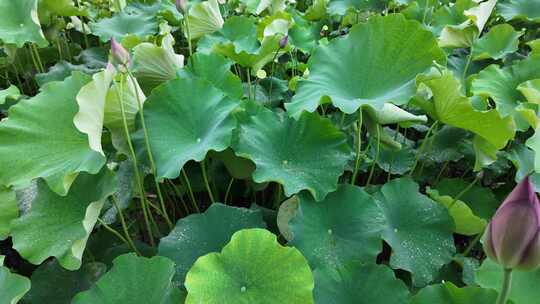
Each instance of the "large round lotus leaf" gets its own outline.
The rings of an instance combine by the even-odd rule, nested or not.
[[[69,192],[66,196],[61,196],[51,191],[43,181],[38,181],[36,195],[30,203],[31,207],[25,214],[11,222],[13,246],[25,259],[34,264],[39,264],[51,256],[56,257],[64,268],[71,270],[78,269],[81,265],[82,255],[88,238],[93,229],[104,203],[104,199],[115,191],[116,181],[112,172],[104,168],[98,175],[92,175],[84,173],[78,176]]]
[[[405,104],[416,92],[414,81],[416,76],[431,67],[434,61],[445,63],[445,56],[431,33],[423,28],[418,22],[405,19],[401,14],[382,17],[371,17],[367,23],[354,26],[346,37],[333,39],[328,45],[320,46],[308,61],[309,71],[309,77],[299,82],[296,93],[291,103],[285,104],[290,115],[297,116],[304,110],[314,112],[318,105],[329,100],[344,113],[354,113],[361,105],[369,105],[379,108],[386,102],[392,102],[398,104]]]
[[[476,41],[473,48],[473,60],[479,60],[491,58],[494,59],[502,59],[507,55],[513,53],[518,50],[519,39],[525,32],[516,32],[510,24],[500,24],[491,28],[489,32]]]
[[[345,166],[351,155],[351,151],[344,134],[332,125],[331,121],[314,113],[303,113],[297,121],[285,115],[279,115],[262,108],[257,115],[248,117],[240,123],[238,137],[234,144],[233,148],[238,156],[251,159],[257,166],[253,176],[254,181],[260,183],[274,181],[283,185],[286,196],[290,196],[302,190],[307,190],[314,196],[317,201],[323,200],[326,194],[336,189],[339,176],[343,173]]]
[[[55,16],[66,16],[64,17],[73,16],[79,16],[85,13],[83,11],[78,9],[73,1],[74,0],[38,0],[38,13],[40,22],[44,24],[49,24],[52,19],[53,21]]]
[[[167,178],[174,178],[180,175],[180,170],[189,160],[202,161],[210,150],[221,151],[226,149],[230,144],[233,130],[236,126],[236,121],[230,113],[238,106],[239,101],[226,96],[218,89],[213,86],[207,81],[197,78],[178,78],[168,82],[153,90],[144,106],[144,116],[148,132],[150,144],[157,168],[157,176]],[[145,148],[144,138],[139,135],[136,144],[141,149]]]
[[[412,304],[489,304],[496,303],[497,296],[497,292],[491,289],[485,289],[475,286],[471,286],[460,288],[456,287],[452,282],[446,282],[448,283],[428,286],[420,290],[412,299]]]
[[[128,303],[159,303],[166,304],[181,303],[181,293],[179,289],[173,286],[171,280],[174,274],[174,263],[167,258],[156,256],[152,258],[139,257],[134,254],[127,254],[117,257],[113,262],[114,264],[111,270],[101,277],[93,287],[87,291],[79,293],[72,301],[73,304],[105,304]]]
[[[383,10],[388,5],[386,0],[330,0],[328,4],[328,11],[330,14],[345,15],[348,9],[363,10]]]
[[[531,57],[501,69],[498,65],[493,64],[481,71],[472,83],[471,90],[473,94],[491,98],[496,104],[498,112],[503,116],[513,116],[519,131],[528,129],[530,124],[522,115],[518,108],[521,102],[526,102],[526,97],[518,90],[518,86],[526,81],[540,78],[540,57],[531,56]]]
[[[97,173],[105,161],[104,157],[89,147],[87,136],[76,129],[73,123],[73,118],[77,112],[78,108],[75,98],[80,89],[90,81],[90,77],[77,72],[62,82],[52,82],[45,85],[37,96],[20,102],[9,109],[9,119],[3,120],[0,124],[0,173],[0,184],[9,185],[26,183],[38,177],[44,178],[52,189],[59,194],[66,194],[71,184],[79,172]]]
[[[152,89],[164,82],[175,78],[178,70],[182,68],[184,64],[184,55],[177,55],[174,50],[174,40],[171,34],[167,34],[163,39],[160,47],[152,43],[145,42],[138,45],[134,48],[134,52],[133,63],[134,63],[133,72],[135,76],[145,91],[150,93]]]
[[[85,264],[77,271],[70,271],[63,268],[59,265],[57,261],[53,260],[39,266],[32,274],[31,281],[32,285],[31,289],[24,299],[29,303],[70,303],[71,299],[79,292],[89,289],[98,279],[102,275],[106,272],[107,268],[105,264],[96,262]]]
[[[446,208],[419,193],[419,186],[409,178],[402,178],[392,180],[383,186],[376,196],[386,218],[387,224],[382,236],[392,249],[390,264],[391,268],[407,270],[412,273],[413,286],[424,286],[433,280],[442,266],[450,262],[455,252],[454,242],[452,234],[454,227],[454,223]]]
[[[231,240],[220,253],[211,253],[198,259],[187,274],[185,285],[188,292],[185,304],[194,304],[198,303],[213,304],[231,303],[240,304],[256,303],[261,304],[288,303],[297,303],[308,304],[313,303],[312,292],[314,285],[312,274],[307,262],[298,250],[294,248],[281,246],[277,241],[275,235],[264,229],[246,229],[238,232],[233,235]]]
[[[29,279],[20,275],[15,274],[11,273],[7,267],[2,266],[3,262],[0,260],[0,303],[13,304],[17,303],[30,289],[31,284]]]
[[[293,238],[290,244],[300,250],[308,260],[313,269],[323,266],[332,267],[342,266],[351,261],[375,262],[377,256],[382,249],[382,242],[381,233],[385,225],[385,218],[375,200],[361,188],[346,184],[340,186],[337,191],[330,193],[322,202],[317,202],[309,195],[302,193],[298,196],[300,201],[294,218],[290,221],[289,225]]]
[[[218,203],[214,203],[204,213],[191,215],[178,221],[175,227],[169,234],[160,241],[158,254],[169,258],[176,263],[176,270],[175,281],[183,282],[186,274],[196,260],[200,257],[211,252],[218,252],[227,244],[234,233],[241,229],[265,227],[261,212],[249,209],[232,207]]]
[[[242,83],[239,77],[232,73],[231,70],[232,62],[226,58],[216,53],[205,54],[197,52],[190,57],[187,65],[182,69],[178,71],[179,76],[182,78],[196,77],[204,79],[210,82],[214,86],[222,91],[231,98],[241,98],[243,94]]]
[[[498,3],[497,11],[504,19],[508,20],[519,19],[523,19],[538,22],[540,22],[540,2],[536,0],[503,0]]]
[[[382,265],[368,264],[364,265],[355,262],[336,269],[330,268],[317,268],[313,274],[315,282],[314,297],[316,304],[327,304],[331,303],[340,304],[371,304],[375,303],[394,304],[409,304],[409,292],[404,282],[396,278],[392,270],[386,266]]]
[[[0,240],[3,240],[9,236],[10,229],[10,222],[14,219],[18,217],[19,213],[18,204],[16,198],[15,192],[5,187],[0,185]]]
[[[47,46],[48,43],[44,36],[38,19],[37,4],[38,0],[19,0],[15,1],[11,0],[0,0],[0,40],[5,44],[15,44],[18,48],[23,47],[26,42],[30,42],[38,44],[40,46]]]
[[[120,42],[127,36],[135,36],[141,39],[154,34],[157,33],[158,25],[155,17],[141,14],[129,14],[122,12],[123,13],[116,14],[110,18],[105,18],[101,19],[95,23],[90,24],[93,34],[99,37],[102,42],[106,42],[113,38]]]
[[[524,271],[514,270],[512,273],[512,283],[509,298],[514,304],[529,304],[536,303],[540,297],[540,290],[538,287],[540,283],[540,269],[529,271]],[[476,273],[476,283],[484,288],[493,289],[499,292],[501,289],[503,277],[503,270],[501,266],[488,259],[486,259]]]

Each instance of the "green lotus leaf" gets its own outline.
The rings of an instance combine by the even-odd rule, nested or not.
[[[44,47],[48,45],[48,43],[41,29],[41,26],[38,17],[38,0],[19,0],[15,1],[11,0],[0,0],[0,40],[5,44],[13,44],[20,48],[27,42],[35,43],[39,46]]]
[[[257,25],[257,36],[261,41],[264,37],[273,36],[279,34],[282,36],[288,35],[289,28],[293,27],[293,19],[290,13],[284,12],[278,12],[274,14],[263,18],[262,18]]]
[[[255,171],[255,164],[251,161],[247,159],[239,157],[235,155],[233,150],[229,148],[221,152],[212,153],[212,158],[222,161],[230,175],[236,179],[250,180],[253,172]]]
[[[540,22],[540,3],[536,1],[524,0],[504,0],[499,2],[497,8],[498,12],[504,19],[509,20],[519,19],[532,21],[536,22]]]
[[[379,149],[378,158],[377,155],[377,141],[376,135],[371,138],[371,147],[368,152],[371,159],[375,159],[378,166],[385,171],[394,174],[399,174],[401,175],[411,170],[414,165],[416,158],[416,153],[412,147],[402,147],[399,149],[395,149],[391,147],[386,147],[386,145],[381,145]],[[381,137],[381,143],[385,142]],[[386,131],[380,130],[381,133]]]
[[[390,304],[405,304],[409,303],[409,292],[406,285],[401,280],[397,279],[391,269],[383,265],[353,263],[336,269],[330,268],[317,268],[313,274],[315,282],[314,297],[316,303],[363,304],[379,303]]]
[[[328,4],[328,12],[332,15],[345,15],[347,11],[351,8],[357,10],[369,10],[382,11],[387,6],[387,1],[383,0],[330,0]]]
[[[298,195],[299,202],[298,209],[289,223],[289,227],[293,237],[289,244],[299,249],[310,263],[311,267],[315,269],[319,267],[329,267],[334,268],[346,265],[349,261],[374,262],[382,249],[381,233],[385,226],[385,218],[375,200],[361,188],[350,185],[341,185],[338,190],[329,194],[324,200],[317,202],[309,195],[302,193]]]
[[[384,239],[392,248],[392,255],[390,259],[390,266],[395,269],[403,269],[412,273],[412,281],[414,286],[424,286],[433,280],[441,267],[451,261],[455,251],[452,233],[454,229],[454,223],[446,208],[419,193],[417,184],[409,178],[401,178],[392,180],[383,185],[380,191],[375,194],[386,218],[387,225],[382,234]]]
[[[413,296],[411,304],[431,304],[435,303],[440,304],[489,304],[494,303],[497,299],[497,294],[494,290],[481,288],[474,286],[470,286],[459,288],[450,282],[446,282],[446,283],[428,286],[422,289],[414,296]]]
[[[134,254],[126,254],[118,257],[114,260],[112,269],[100,278],[95,285],[87,291],[77,294],[71,303],[76,304],[102,304],[125,303],[161,303],[166,304],[181,303],[181,293],[179,289],[173,286],[171,280],[174,274],[174,263],[165,257],[156,256],[151,258],[139,257]]]
[[[87,134],[90,148],[104,156],[101,141],[103,127],[104,113],[104,109],[106,101],[107,93],[115,75],[116,71],[113,65],[108,65],[104,71],[97,73],[92,76],[92,81],[82,87],[76,97],[79,108],[79,110],[73,119],[73,122],[76,128],[81,132]]]
[[[38,11],[39,19],[42,24],[49,24],[54,16],[61,16],[65,17],[74,16],[79,16],[85,12],[78,9],[74,4],[73,0],[38,0]]]
[[[488,1],[481,2],[477,5],[464,11],[464,15],[468,17],[474,24],[478,30],[480,34],[483,30],[497,3],[497,0],[486,0]]]
[[[35,79],[39,86],[42,87],[47,83],[55,81],[63,81],[70,76],[71,76],[74,71],[77,71],[85,74],[90,75],[99,71],[88,67],[84,65],[75,65],[63,60],[57,62],[54,66],[50,67],[46,73],[40,73],[35,75]]]
[[[31,207],[25,214],[11,222],[13,245],[20,255],[33,264],[40,264],[49,257],[56,257],[62,267],[71,270],[78,269],[81,265],[82,256],[88,238],[93,229],[104,203],[106,197],[114,193],[116,184],[115,176],[107,169],[103,169],[98,175],[92,175],[83,173],[78,176],[70,190],[66,196],[61,196],[51,191],[43,181],[38,180],[36,197],[31,201]]]
[[[202,161],[210,150],[222,151],[231,145],[232,131],[236,125],[235,119],[230,113],[238,106],[239,101],[226,96],[219,90],[206,81],[198,78],[179,78],[170,81],[153,90],[145,104],[144,115],[148,131],[149,141],[157,167],[157,176],[165,178],[174,178],[180,175],[180,170],[189,160]],[[135,144],[142,149],[146,146],[140,135]]]
[[[519,110],[518,105],[526,99],[517,88],[521,84],[529,80],[540,79],[540,57],[533,56],[501,69],[498,65],[490,65],[479,73],[472,83],[471,90],[473,94],[492,98],[495,103],[499,112],[503,117],[508,116],[513,116],[516,123],[517,129],[523,131],[528,129],[530,124]],[[536,117],[536,113],[532,114]]]
[[[128,14],[124,12],[121,12],[109,18],[103,18],[96,22],[90,24],[90,28],[95,35],[99,37],[102,42],[106,42],[113,38],[121,42],[126,36],[134,36],[140,39],[143,39],[147,36],[156,34],[158,30],[158,25],[155,17],[139,14]]]
[[[275,235],[264,229],[246,229],[237,232],[232,236],[231,240],[220,253],[210,253],[198,259],[187,274],[185,285],[188,292],[185,304],[204,303],[210,304],[227,303],[257,303],[261,304],[280,303],[299,303],[308,304],[313,303],[312,291],[314,286],[313,277],[307,262],[298,250],[294,248],[281,246],[277,241]]]
[[[470,145],[470,133],[462,129],[445,125],[437,131],[433,138],[430,151],[423,156],[428,160],[439,163],[443,163],[447,161],[457,161],[463,158]]]
[[[506,154],[506,158],[511,161],[514,166],[516,170],[514,180],[518,183],[530,174],[534,172],[534,161],[535,155],[534,151],[530,149],[525,145],[518,144],[512,146],[510,150],[508,150]]]
[[[515,133],[515,128],[513,120],[509,117],[502,118],[497,110],[482,111],[478,111],[474,109],[469,98],[461,95],[461,86],[458,80],[450,73],[444,73],[441,77],[423,81],[421,83],[429,88],[433,97],[433,103],[425,103],[421,105],[432,118],[451,126],[460,128],[471,131],[481,137],[497,149],[501,149],[505,147],[509,140],[513,140]]]
[[[540,54],[540,39],[537,39],[527,42],[527,44],[531,49],[531,56],[535,56]]]
[[[67,270],[61,267],[56,260],[54,260],[43,264],[34,271],[31,278],[32,287],[28,294],[25,296],[24,300],[30,303],[70,303],[71,299],[79,292],[89,289],[107,269],[106,265],[102,263],[96,262],[85,264],[78,270],[74,271]]]
[[[9,235],[11,229],[10,222],[18,217],[19,213],[18,205],[16,197],[15,192],[3,186],[0,186],[0,240],[6,239]]]
[[[16,98],[20,96],[20,92],[18,88],[16,86],[12,85],[10,85],[7,89],[1,90],[0,91],[0,105],[4,104],[8,98],[9,99]]]
[[[16,274],[11,273],[8,267],[2,266],[4,262],[0,261],[0,303],[12,304],[16,304],[30,289],[31,284],[29,279],[23,276]]]
[[[537,287],[540,282],[540,269],[529,271],[525,271],[513,270],[512,275],[512,279],[509,300],[516,304],[523,304],[534,303],[540,296],[540,291]],[[499,292],[501,289],[503,277],[503,271],[502,267],[489,259],[486,259],[477,271],[475,276],[477,284],[484,288],[495,290]]]
[[[174,44],[174,39],[171,34],[167,34],[163,39],[160,46],[150,43],[145,42],[138,45],[134,48],[134,54],[133,61],[134,65],[133,69],[133,73],[145,91],[145,92],[149,92],[159,85],[169,80],[176,78],[178,70],[182,68],[184,64],[184,56],[175,54],[173,46]]]
[[[222,91],[231,98],[240,99],[243,94],[242,83],[239,77],[230,71],[233,63],[224,57],[216,53],[204,54],[198,52],[190,56],[188,63],[185,68],[178,71],[181,78],[197,77],[208,81],[215,87]]]
[[[103,110],[95,109],[97,111],[103,111],[103,124],[111,133],[112,143],[117,150],[127,155],[129,154],[129,149],[126,137],[123,121],[120,100],[121,99],[124,106],[124,112],[129,133],[136,131],[136,119],[139,109],[138,102],[145,103],[146,97],[140,87],[134,87],[139,85],[137,81],[133,82],[126,77],[122,77],[118,80],[114,81],[107,94]]]
[[[306,16],[303,16],[298,13],[291,13],[294,21],[293,27],[289,29],[288,33],[289,37],[289,43],[298,49],[307,54],[311,54],[313,50],[317,47],[320,37],[320,33],[322,26],[319,22],[310,22],[304,18]],[[315,0],[314,4],[322,1],[326,2],[328,0]],[[309,10],[305,13],[309,12]]]
[[[519,38],[525,33],[516,31],[514,29],[510,24],[500,24],[491,28],[489,32],[476,41],[473,47],[473,60],[479,60],[491,58],[494,59],[502,59],[507,55],[515,52],[518,50]]]
[[[328,4],[331,1],[327,0],[315,0],[311,6],[306,10],[305,15],[305,19],[311,21],[316,21],[324,18],[327,14],[327,10]]]
[[[320,46],[309,59],[308,64],[310,73],[308,78],[299,82],[295,95],[290,103],[286,104],[287,111],[293,116],[297,117],[304,110],[311,112],[315,111],[319,104],[331,100],[332,104],[344,112],[349,114],[354,112],[363,105],[379,108],[387,102],[392,102],[396,104],[404,104],[414,95],[415,77],[420,73],[424,72],[436,61],[445,63],[445,55],[437,45],[435,38],[416,21],[406,20],[404,16],[399,14],[382,17],[371,17],[367,23],[354,26],[346,37],[333,39],[328,45]]]
[[[208,34],[211,34],[219,30],[223,27],[224,21],[220,11],[218,1],[216,0],[210,0],[192,4],[194,5],[190,7],[188,16],[190,37],[194,40],[202,37]]]
[[[267,11],[271,15],[277,12],[283,11],[286,7],[286,2],[283,0],[240,0],[240,4],[241,3],[245,5],[245,9],[249,14],[259,15],[265,11]]]
[[[471,236],[479,234],[483,232],[487,224],[486,220],[476,216],[466,203],[460,200],[455,200],[452,196],[442,195],[435,189],[427,189],[426,191],[430,198],[446,207],[450,215],[454,219],[455,227],[454,232],[459,234]]]
[[[80,89],[91,80],[87,76],[79,73],[75,73],[63,82],[51,82],[43,87],[41,93],[30,99],[21,101],[9,109],[9,119],[0,122],[0,168],[0,184],[8,185],[29,183],[33,178],[43,177],[54,191],[60,194],[66,194],[71,184],[79,172],[97,173],[105,161],[104,157],[97,152],[90,149],[87,136],[77,130],[73,124],[73,118],[78,110],[75,98]]]
[[[248,67],[256,71],[272,60],[278,51],[281,55],[284,51],[279,48],[279,40],[282,38],[278,35],[264,38],[261,43],[257,39],[257,35],[256,26],[253,19],[245,16],[232,16],[225,21],[222,29],[210,35],[204,36],[199,42],[197,48],[199,52],[207,54],[212,52],[216,52],[231,59],[244,67]]]
[[[463,23],[458,25],[448,25],[443,28],[440,34],[439,39],[439,46],[445,48],[467,48],[473,45],[478,35],[478,30],[471,20],[467,20]]]
[[[198,258],[212,252],[218,252],[227,244],[234,233],[242,229],[253,228],[264,228],[265,226],[261,212],[244,208],[239,208],[227,206],[219,203],[214,203],[204,213],[191,215],[178,221],[174,229],[165,237],[161,239],[159,247],[158,254],[169,258],[176,263],[176,272],[174,280],[180,282],[184,282],[186,274]]]
[[[351,156],[351,150],[347,143],[345,135],[333,126],[329,119],[321,118],[317,113],[303,113],[298,120],[282,115],[278,115],[263,108],[257,115],[246,118],[240,125],[238,131],[238,138],[233,145],[233,149],[238,156],[250,159],[256,164],[256,169],[253,175],[253,181],[260,183],[274,181],[283,185],[286,196],[290,196],[302,190],[307,190],[314,196],[315,200],[320,201],[330,192],[334,191],[337,187],[337,182]]]
[[[535,79],[524,82],[517,87],[517,88],[525,97],[528,102],[533,103],[540,104],[540,79]]]
[[[473,184],[467,192],[462,193],[459,200],[465,203],[472,210],[474,214],[488,221],[492,217],[500,203],[500,202],[490,189]],[[444,178],[435,187],[440,195],[454,197],[460,194],[463,190],[469,186],[469,182],[458,178]]]
[[[276,219],[277,226],[280,233],[287,241],[291,241],[294,236],[291,230],[290,225],[290,221],[294,218],[299,207],[300,200],[297,195],[295,195],[281,203],[279,207]]]

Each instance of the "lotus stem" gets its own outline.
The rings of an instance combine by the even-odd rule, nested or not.
[[[361,106],[358,110],[358,114],[357,131],[356,138],[357,142],[356,149],[356,154],[355,165],[353,173],[351,180],[351,184],[354,185],[356,181],[360,163],[361,153],[361,144],[362,146],[361,137],[362,128],[363,120],[363,115]],[[344,118],[344,116],[341,117]]]
[[[228,198],[231,190],[232,188],[233,182],[234,184],[235,178],[233,177],[231,177],[230,181],[227,188],[224,198],[224,204],[228,205],[227,204]]]
[[[188,177],[184,169],[181,169],[181,171],[185,180],[187,188],[188,188],[188,193],[191,199],[193,205],[195,209],[199,214],[200,212],[200,210],[196,202],[192,188]]]
[[[123,212],[118,205],[116,197],[114,196],[115,195],[111,196],[111,201],[113,205],[117,211],[118,214],[120,219],[122,228],[125,236],[126,241],[127,241],[129,246],[131,247],[133,251],[137,253],[137,255],[141,256],[141,253],[137,250],[131,237],[127,226]]]
[[[215,200],[211,189],[209,183],[207,175],[206,165],[206,161],[204,160],[200,163],[201,167],[202,173],[204,183],[210,199],[212,203],[215,203]]]
[[[192,43],[191,40],[191,35],[189,23],[189,8],[186,13],[184,15],[184,24],[186,37],[188,44],[188,49],[190,57],[193,55]]]
[[[416,156],[414,164],[409,174],[409,177],[413,177],[412,176],[416,168],[419,161],[420,155],[422,154],[426,144],[430,136],[434,129],[438,124],[438,120],[434,122],[428,130],[420,147]]]
[[[368,178],[367,182],[366,183],[366,187],[369,186],[374,173],[375,167],[379,157],[380,149],[380,127],[377,123],[377,142],[375,159],[373,161]]]
[[[510,293],[511,288],[512,276],[512,269],[504,269],[503,281],[501,290],[498,297],[496,304],[506,304],[507,301]]]

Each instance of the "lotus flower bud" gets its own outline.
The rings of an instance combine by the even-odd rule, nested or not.
[[[187,10],[187,5],[186,1],[188,0],[176,0],[176,8],[181,14],[185,14]]]
[[[534,185],[530,182],[529,177],[527,177],[518,184],[500,206],[489,224],[483,237],[483,242],[484,250],[489,258],[500,264],[504,269],[512,269],[531,270],[540,266],[540,203],[534,189]]]
[[[119,43],[113,38],[111,40],[111,47],[112,61],[114,65],[127,66],[130,64],[131,60],[129,52]]]
[[[286,47],[288,43],[288,37],[289,39],[288,35],[285,35],[281,40],[280,38],[279,45],[280,49],[282,49]]]

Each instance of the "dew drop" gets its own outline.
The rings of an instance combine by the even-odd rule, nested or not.
[[[327,231],[329,235],[332,235],[333,232],[332,229],[328,229]]]
[[[397,227],[396,229],[395,227],[394,232],[397,233],[398,231]]]
[[[283,165],[287,165],[288,163],[288,161],[287,160],[283,160],[282,163]]]
[[[23,25],[25,24],[21,23],[18,25],[22,28],[25,26]]]
[[[242,286],[240,290],[242,293],[246,292],[247,288],[244,286]]]
[[[197,138],[197,142],[200,143],[201,142],[201,138]]]

